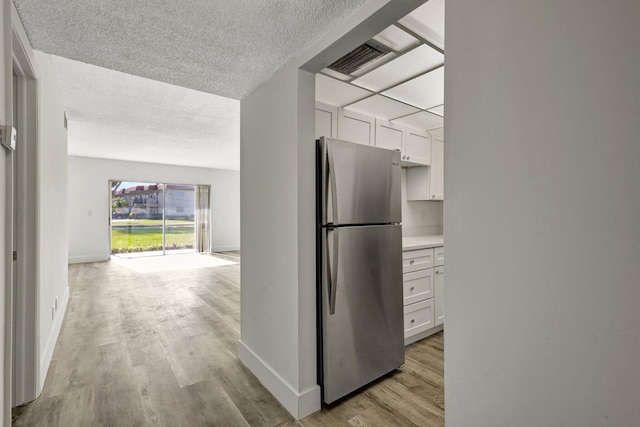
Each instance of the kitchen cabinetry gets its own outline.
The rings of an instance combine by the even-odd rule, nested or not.
[[[338,107],[333,106],[319,102],[316,102],[315,109],[315,138],[318,139],[323,136],[333,138],[337,138],[338,134],[337,127],[338,129]]]
[[[403,166],[429,165],[431,156],[431,139],[429,133],[422,131],[406,128],[388,121],[379,119],[375,119],[375,145],[382,148],[392,149],[401,151],[401,162]]]
[[[404,332],[405,346],[435,333],[443,328],[444,316],[444,247],[403,251],[403,290],[404,312]]]
[[[368,116],[362,114],[340,109],[338,113],[338,139],[354,142],[365,145],[374,145],[375,125],[375,118]]]
[[[435,324],[436,326],[440,325],[444,323],[444,266],[434,268],[434,294],[438,295],[438,298],[435,298],[434,302],[435,320]]]
[[[375,146],[388,149],[402,151],[404,147],[404,129],[400,126],[384,120],[379,119],[375,119]],[[404,159],[404,156],[400,157]]]
[[[419,167],[407,169],[407,200],[444,200],[444,144],[442,140],[436,139],[431,140],[431,163],[430,167]]]
[[[431,165],[431,159],[432,143],[431,136],[428,132],[407,128],[405,132],[405,145],[401,156],[401,160],[412,165]]]

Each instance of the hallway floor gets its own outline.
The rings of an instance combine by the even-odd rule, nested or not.
[[[439,333],[407,348],[405,367],[358,393],[297,423],[236,358],[240,329],[240,278],[239,253],[232,252],[210,256],[193,254],[141,259],[113,260],[109,262],[71,265],[69,269],[70,295],[69,304],[42,395],[34,402],[14,410],[14,426],[227,426],[417,426],[443,426],[444,409],[443,376],[443,334]]]

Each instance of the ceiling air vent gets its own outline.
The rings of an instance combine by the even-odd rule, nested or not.
[[[353,73],[368,63],[385,55],[390,52],[390,49],[373,41],[369,41],[358,47],[346,55],[331,64],[328,68],[341,73],[349,75]]]

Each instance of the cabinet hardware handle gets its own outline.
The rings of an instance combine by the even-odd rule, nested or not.
[[[410,264],[413,265],[415,261],[416,260],[410,260]]]
[[[410,291],[414,291],[415,289],[415,288],[413,285],[410,289]]]
[[[415,323],[415,319],[411,319],[411,322],[412,324]]]
[[[411,159],[410,158],[410,156],[407,156],[407,160]]]

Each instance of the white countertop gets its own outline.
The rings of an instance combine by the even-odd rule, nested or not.
[[[430,248],[442,246],[444,245],[444,240],[443,235],[438,235],[409,236],[403,236],[402,240],[402,244],[403,250],[413,250]]]

